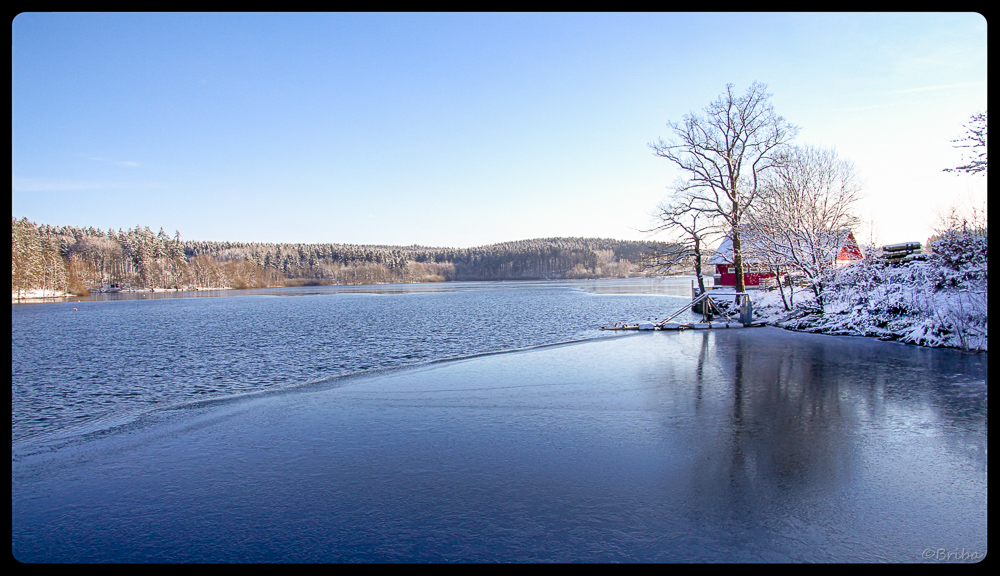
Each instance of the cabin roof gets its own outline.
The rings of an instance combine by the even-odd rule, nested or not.
[[[725,265],[733,263],[733,252],[732,233],[729,232],[708,261],[708,265]],[[828,256],[831,262],[835,260],[845,246],[859,249],[850,229],[842,229],[834,232],[834,244],[838,247]],[[741,235],[741,241],[744,247],[744,263],[757,263],[759,260],[746,254],[748,246],[751,249],[756,242],[753,233],[746,231]]]
[[[723,239],[715,252],[707,262],[711,265],[721,265],[733,263],[732,256],[733,251],[732,236],[730,232]]]

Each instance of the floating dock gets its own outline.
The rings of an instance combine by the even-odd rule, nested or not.
[[[651,322],[640,322],[633,324],[618,324],[608,327],[602,326],[600,330],[676,330],[699,329],[739,329],[766,326],[765,322],[755,322],[747,326],[737,322],[710,322],[688,323],[669,323],[655,324]]]
[[[625,323],[616,323],[613,327],[602,326],[600,330],[674,330],[697,329],[722,329],[760,327],[767,324],[761,321],[752,322],[752,303],[748,294],[744,292],[736,293],[714,293],[706,292],[698,296],[693,297],[691,302],[683,306],[661,322],[645,321],[639,321],[633,324]],[[721,315],[725,314],[712,299],[712,296],[734,296],[740,306],[740,322],[735,322],[730,318],[717,322],[712,322],[713,310]],[[704,302],[701,310],[702,316],[702,322],[677,323],[672,321],[683,312],[692,308]]]

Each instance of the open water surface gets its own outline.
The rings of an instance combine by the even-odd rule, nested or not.
[[[793,333],[771,328],[622,334],[596,330],[617,321],[661,318],[688,300],[690,282],[657,283],[633,280],[459,284],[266,291],[215,298],[172,298],[14,306],[12,313],[12,554],[24,562],[125,562],[594,561],[599,562],[742,561],[925,562],[981,560],[986,552],[986,355],[853,338]]]
[[[58,303],[12,305],[12,436],[15,444],[26,440],[45,441],[101,431],[127,422],[148,411],[176,404],[298,386],[346,374],[555,343],[614,336],[597,328],[617,322],[661,318],[690,300],[690,278],[659,280],[636,279],[586,281],[474,282],[294,288],[196,293],[110,294]]]

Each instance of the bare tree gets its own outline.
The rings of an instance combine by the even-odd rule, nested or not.
[[[797,134],[798,128],[775,113],[764,84],[754,82],[743,96],[734,95],[732,84],[727,85],[725,92],[705,109],[705,115],[686,114],[681,123],[668,122],[677,140],[666,141],[662,139],[650,144],[656,155],[668,159],[684,171],[686,179],[675,185],[676,194],[688,194],[698,199],[690,209],[704,213],[709,219],[719,218],[731,229],[733,238],[733,256],[738,292],[744,292],[742,243],[740,234],[743,218],[758,196],[763,175],[780,163],[779,150]]]
[[[662,274],[669,273],[677,269],[691,265],[694,269],[697,281],[699,295],[706,291],[702,271],[703,255],[709,241],[719,235],[719,229],[709,215],[693,207],[699,199],[690,195],[677,195],[669,202],[660,202],[654,217],[659,224],[645,232],[652,233],[665,232],[673,236],[668,244],[656,247],[645,254],[644,267],[653,269]]]
[[[782,154],[782,161],[763,183],[761,194],[746,222],[748,230],[752,230],[754,249],[771,262],[792,265],[808,279],[817,298],[817,304],[822,307],[823,274],[832,267],[848,233],[858,226],[860,220],[853,212],[853,207],[861,196],[861,182],[853,163],[838,157],[834,150],[805,146],[792,148]]]
[[[744,256],[749,261],[755,262],[760,268],[768,270],[774,275],[785,311],[790,310],[794,304],[794,290],[789,272],[790,260],[780,251],[775,249],[771,240],[772,235],[767,223],[750,215],[749,221],[744,228]],[[783,270],[785,275],[785,284],[782,283]],[[786,284],[789,289],[787,297],[785,291]]]
[[[965,136],[952,141],[956,148],[969,148],[972,153],[966,164],[953,168],[945,168],[945,172],[962,172],[970,174],[987,173],[987,111],[972,114],[969,124],[964,125],[967,131]]]

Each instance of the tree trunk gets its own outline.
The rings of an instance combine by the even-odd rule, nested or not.
[[[775,266],[774,269],[775,275],[782,300],[785,311],[789,311],[790,309],[789,303],[786,299],[784,290],[782,285],[780,273],[780,266]]]
[[[702,258],[699,238],[695,237],[694,242],[694,247],[695,269],[698,288],[698,295],[704,294],[706,292],[702,270]]]
[[[743,274],[743,262],[740,236],[738,231],[734,225],[733,232],[733,260],[736,277],[735,282],[736,282],[735,287],[737,293],[746,292],[744,275]]]

